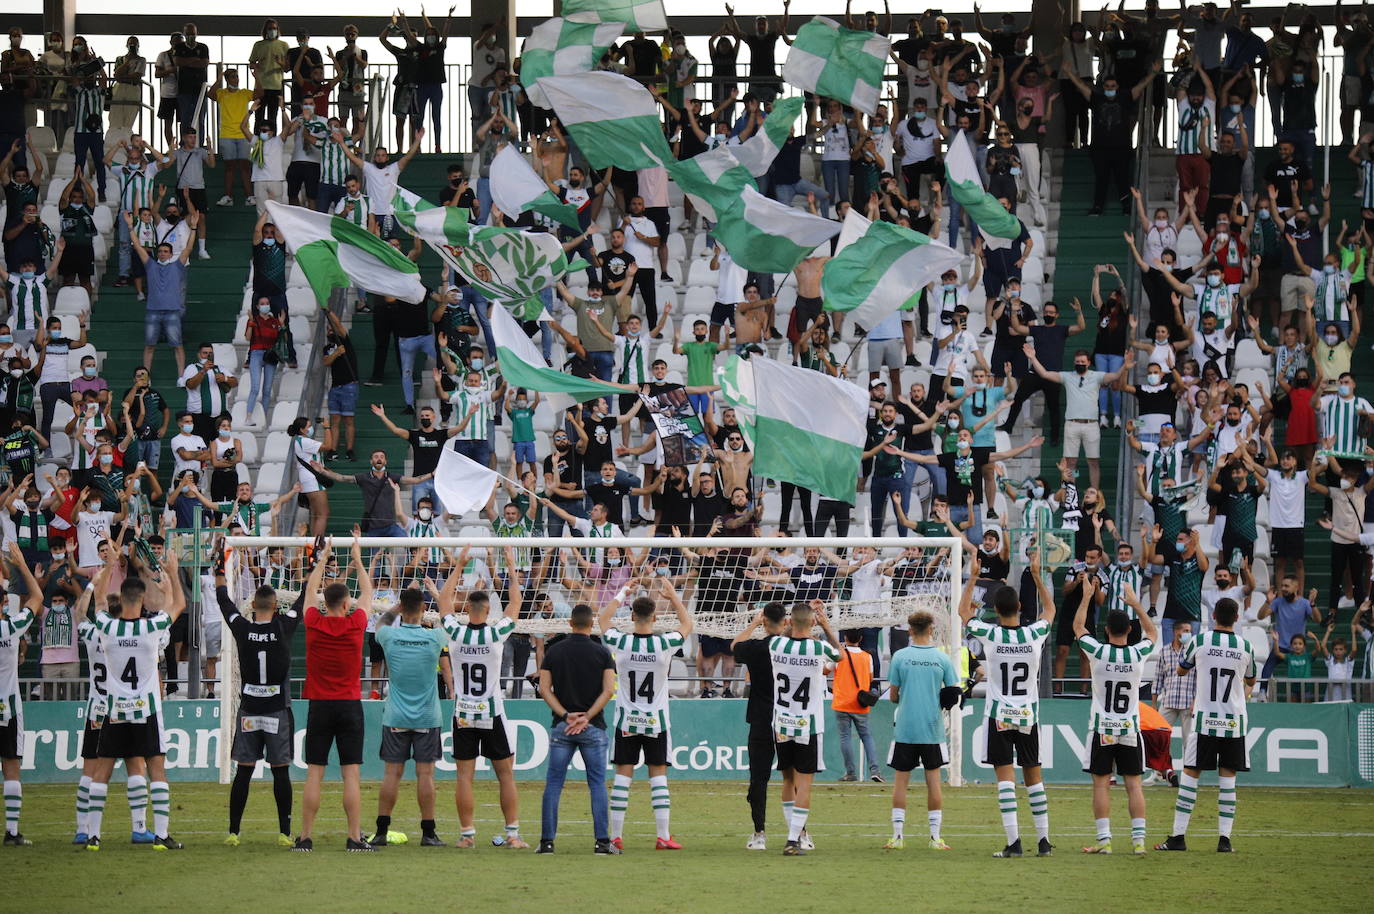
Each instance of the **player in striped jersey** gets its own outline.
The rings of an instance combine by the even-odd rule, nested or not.
[[[1236,773],[1249,770],[1247,739],[1248,726],[1246,698],[1257,677],[1253,650],[1247,641],[1233,630],[1241,610],[1234,599],[1224,598],[1218,601],[1212,613],[1213,628],[1195,637],[1185,648],[1179,664],[1179,675],[1186,675],[1189,670],[1197,669],[1197,687],[1193,708],[1193,728],[1185,743],[1184,770],[1180,777],[1172,835],[1154,848],[1158,851],[1186,851],[1186,834],[1195,804],[1200,772],[1218,770],[1219,778],[1217,852],[1231,853],[1231,838],[1236,806]]]
[[[1120,608],[1109,609],[1106,621],[1107,645],[1091,636],[1086,621],[1092,591],[1086,587],[1072,624],[1080,647],[1089,658],[1092,687],[1088,770],[1093,780],[1093,804],[1097,843],[1083,849],[1086,854],[1111,854],[1110,805],[1110,785],[1114,772],[1123,778],[1128,796],[1133,854],[1144,855],[1146,830],[1145,803],[1141,779],[1144,769],[1144,745],[1139,726],[1139,694],[1145,659],[1154,653],[1156,632],[1153,620],[1140,610],[1135,588],[1125,582],[1120,598],[1142,624],[1145,638],[1134,645],[1128,645],[1132,619]]]
[[[823,601],[816,599],[807,604],[797,603],[791,608],[789,633],[769,638],[769,651],[774,680],[773,729],[779,768],[783,776],[783,797],[791,796],[793,805],[788,826],[788,837],[783,853],[787,856],[804,856],[803,836],[809,815],[811,786],[815,774],[823,769],[822,737],[825,715],[825,663],[839,660],[838,641],[825,613]],[[811,637],[812,628],[819,623],[825,635],[825,641]]]
[[[1134,644],[1140,641],[1142,630],[1142,625],[1133,603],[1127,601],[1125,593],[1141,594],[1145,570],[1149,567],[1143,554],[1138,563],[1130,542],[1120,541],[1117,546],[1115,563],[1106,570],[1105,603],[1103,610],[1109,614],[1115,610],[1127,614],[1130,631],[1126,643]]]
[[[20,773],[24,750],[24,730],[22,700],[18,681],[19,653],[25,635],[42,609],[42,590],[32,575],[18,543],[10,540],[7,559],[21,573],[29,597],[15,610],[9,610],[7,598],[4,607],[0,607],[0,768],[3,772],[3,790],[5,809],[5,825],[4,846],[30,846],[32,842],[23,836],[19,829],[22,800]]]
[[[998,799],[1007,845],[993,856],[1003,858],[1022,857],[1014,779],[1014,761],[1020,764],[1038,838],[1037,856],[1050,856],[1053,847],[1049,840],[1049,820],[1039,752],[1038,705],[1040,658],[1056,612],[1053,596],[1040,571],[1039,552],[1033,552],[1030,567],[1042,612],[1041,618],[1027,627],[1021,624],[1021,604],[1015,589],[1004,585],[995,589],[992,599],[998,617],[995,625],[976,620],[973,597],[979,575],[973,567],[963,590],[959,614],[968,635],[981,642],[988,689],[987,718],[984,722],[984,763],[995,767]]]
[[[90,790],[87,851],[98,851],[108,785],[116,760],[140,759],[147,764],[155,837],[152,845],[155,850],[178,850],[183,846],[169,835],[170,797],[165,764],[166,744],[160,721],[161,700],[158,679],[158,659],[162,651],[162,636],[186,607],[174,551],[165,552],[161,572],[153,574],[142,568],[148,579],[130,576],[121,584],[119,596],[120,616],[96,616],[107,667],[108,706],[106,719],[100,729],[99,756]],[[103,604],[107,595],[97,590],[96,599]],[[152,614],[143,616],[145,604]]]
[[[530,847],[519,834],[519,802],[514,775],[514,733],[504,716],[500,671],[504,645],[514,630],[522,604],[522,594],[517,574],[509,581],[504,615],[489,624],[490,596],[484,591],[470,591],[463,606],[469,620],[463,624],[456,615],[456,592],[461,579],[461,562],[450,571],[438,601],[444,629],[448,634],[455,700],[452,742],[457,774],[455,801],[460,821],[461,833],[457,848],[475,847],[474,796],[473,782],[479,753],[490,762],[499,784],[499,801],[505,823],[503,848],[524,849]],[[513,561],[513,549],[506,549],[508,563]]]
[[[1364,397],[1357,397],[1354,377],[1348,371],[1339,375],[1337,393],[1326,395],[1312,401],[1323,421],[1322,437],[1335,439],[1328,449],[1343,455],[1362,455],[1367,440],[1359,434],[1359,425],[1362,417],[1374,418],[1374,407]]]
[[[656,850],[677,850],[683,847],[671,837],[670,825],[670,800],[667,776],[671,744],[669,735],[668,680],[670,664],[694,629],[694,619],[667,577],[654,577],[647,580],[632,578],[602,610],[598,620],[603,642],[611,650],[615,659],[618,681],[616,702],[613,761],[616,768],[609,799],[611,843],[623,851],[622,836],[634,768],[643,760],[648,767],[651,798],[657,833]],[[659,594],[671,603],[678,619],[678,630],[655,635],[656,600],[644,595],[631,602],[632,632],[624,632],[614,626],[614,617],[630,591],[656,581]]]

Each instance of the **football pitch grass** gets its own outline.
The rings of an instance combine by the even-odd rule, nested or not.
[[[106,806],[104,848],[93,854],[73,845],[74,785],[25,784],[22,829],[34,847],[0,849],[5,895],[24,911],[230,911],[356,911],[491,910],[638,911],[785,912],[845,908],[850,910],[1161,911],[1267,911],[1301,898],[1305,908],[1324,911],[1367,910],[1368,896],[1359,887],[1374,849],[1374,790],[1240,788],[1234,855],[1216,854],[1216,788],[1203,786],[1186,854],[1151,852],[1142,859],[1131,856],[1124,789],[1113,790],[1114,857],[1086,857],[1080,850],[1095,838],[1088,787],[1048,788],[1054,856],[1034,858],[1035,838],[1023,789],[1018,791],[1025,859],[991,860],[1004,841],[992,785],[945,790],[944,836],[952,851],[927,850],[924,787],[911,790],[905,851],[881,850],[890,833],[890,785],[829,783],[814,790],[810,827],[817,849],[802,858],[784,858],[777,779],[770,797],[768,851],[743,849],[751,830],[743,783],[672,781],[673,833],[685,849],[657,852],[646,778],[635,779],[622,857],[594,857],[586,788],[571,781],[564,794],[555,856],[494,848],[489,840],[503,829],[492,781],[478,781],[477,848],[421,848],[413,782],[404,784],[391,829],[407,833],[410,843],[369,854],[346,854],[338,784],[328,784],[311,855],[278,848],[270,780],[254,784],[238,848],[225,847],[228,786],[173,783],[171,833],[186,845],[179,853],[129,845],[129,817],[120,773]],[[1174,789],[1147,787],[1150,844],[1164,839],[1172,822]],[[520,787],[522,835],[533,845],[538,837],[541,782],[523,782]],[[450,780],[439,783],[439,834],[451,845],[459,836]],[[363,787],[363,829],[372,832],[378,784]]]

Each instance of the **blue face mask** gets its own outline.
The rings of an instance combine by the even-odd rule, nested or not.
[[[1114,99],[1117,95],[1117,89],[1104,89],[1104,96],[1108,99]]]
[[[35,271],[31,270],[25,270],[21,272],[21,277],[25,280],[33,280],[36,275]]]
[[[484,365],[484,359],[480,357],[473,357],[470,361],[471,368],[476,369],[481,369]]]
[[[268,246],[275,246],[277,242],[275,237],[265,237],[262,243]]]
[[[1294,85],[1302,85],[1305,80],[1305,74],[1301,73],[1293,73],[1291,76],[1291,80]]]
[[[925,112],[915,112],[914,116],[917,121],[924,121],[927,116]]]

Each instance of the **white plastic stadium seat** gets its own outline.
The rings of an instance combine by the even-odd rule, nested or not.
[[[298,418],[300,406],[299,401],[291,401],[279,400],[273,404],[271,415],[270,428],[274,431],[287,429],[291,422]]]
[[[289,477],[286,472],[287,468],[285,463],[269,463],[262,466],[258,471],[254,491],[262,493],[281,493],[284,488],[284,481]]]
[[[311,317],[319,308],[313,290],[308,287],[289,286],[286,293],[289,314],[293,317]]]

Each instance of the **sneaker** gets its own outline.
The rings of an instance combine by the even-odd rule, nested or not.
[[[997,520],[998,518],[996,511],[989,506],[985,513],[985,517],[990,520]]]
[[[615,848],[623,853],[623,840],[620,836],[615,838],[611,839],[611,843]]]
[[[904,849],[904,837],[895,837],[892,838],[882,846],[882,849],[887,850],[900,850]]]
[[[365,840],[361,841],[354,840],[351,837],[346,840],[345,848],[347,852],[375,852],[377,847]]]
[[[810,851],[815,849],[815,845],[807,830],[803,828],[800,838],[800,844],[804,850]]]
[[[620,855],[623,851],[609,840],[597,840],[594,846],[594,855]]]
[[[779,340],[783,339],[783,334],[775,328],[770,328],[769,339],[772,340]]]
[[[673,278],[665,271],[660,271],[660,280],[664,282],[670,283],[674,282]]]
[[[908,367],[919,367],[921,363],[914,354],[906,355],[905,364]]]
[[[1230,838],[1226,836],[1221,836],[1218,838],[1217,853],[1234,853]],[[9,840],[7,835],[6,844]]]
[[[555,852],[554,842],[551,840],[545,840],[541,839],[535,852],[537,854],[554,854]]]
[[[250,195],[245,198],[244,205],[247,206],[256,206],[256,199],[254,195]]]
[[[420,842],[420,846],[441,847],[448,845],[433,832],[428,834],[423,834]]]
[[[1166,841],[1154,846],[1154,850],[1159,851],[1187,851],[1186,840],[1183,835],[1174,835],[1168,837]]]
[[[725,688],[721,694],[720,698],[735,698],[736,696],[730,688]]]
[[[231,847],[236,847],[240,846],[240,836],[234,833],[229,833],[223,841],[224,846]]]
[[[155,843],[157,837],[152,831],[145,830],[140,832],[131,832],[131,843],[136,845],[151,844]]]
[[[294,843],[293,840],[289,834],[278,834],[277,843],[279,847],[288,848],[294,847]]]
[[[1132,844],[1132,853],[1135,855],[1142,856],[1146,854],[1146,846],[1143,839],[1133,839]]]
[[[384,847],[388,845],[388,840],[389,832],[378,832],[369,836],[364,834],[363,840],[374,847]],[[376,695],[375,691],[373,694]]]
[[[715,697],[715,693],[709,689],[704,689],[699,695],[700,698],[706,699]]]
[[[1052,856],[1054,846],[1050,842],[1047,838],[1042,838],[1038,840],[1037,857],[1045,857]]]
[[[359,303],[355,308],[355,313],[365,314],[372,313],[372,309],[371,306],[364,303]]]
[[[89,837],[87,833],[77,832],[74,837],[72,843],[74,845],[82,845],[86,844]]]
[[[995,853],[991,856],[995,858],[1007,859],[1005,858],[1021,858],[1023,854],[1021,842],[1019,838],[1017,840],[1005,846],[1003,850]]]
[[[1100,841],[1096,844],[1083,848],[1082,852],[1086,854],[1107,855],[1112,855],[1112,848],[1110,840],[1105,841]]]
[[[3,846],[12,847],[25,847],[32,846],[32,841],[24,837],[21,833],[16,832],[12,833],[8,832],[4,835]]]
[[[152,846],[155,851],[180,850],[185,846],[182,843],[169,836],[163,836],[155,839]]]
[[[321,453],[322,462],[327,463],[335,462],[339,456],[337,452],[333,450],[326,450]]]
[[[363,386],[374,387],[380,387],[384,383],[379,379],[370,378],[362,382]]]
[[[220,197],[216,202],[216,206],[232,206],[233,201],[230,195],[226,194]]]
[[[979,337],[985,337],[992,336],[993,332],[991,328],[985,326],[980,332]]]
[[[128,276],[119,276],[113,284],[116,287],[127,287],[132,283]]]
[[[415,415],[415,409],[413,405],[408,404],[401,409],[401,414],[411,416]]]
[[[879,772],[875,771],[870,776],[869,781],[876,783],[885,783],[884,779]]]
[[[1099,416],[1099,426],[1104,429],[1108,427],[1108,418],[1105,416]]]
[[[944,842],[942,838],[931,838],[928,843],[928,848],[937,851],[946,851],[951,849],[949,845]]]
[[[1009,434],[1013,433],[1014,429],[1010,422],[997,426],[997,431],[1003,432]]]
[[[136,297],[137,301],[142,302],[146,301],[146,297],[145,293],[141,292],[137,292]]]
[[[89,836],[85,843],[85,849],[89,852],[99,852],[101,845],[100,838],[97,836]]]
[[[350,448],[346,453],[345,458],[346,460],[351,462],[356,461],[356,456],[354,450]]]
[[[796,841],[788,840],[782,853],[785,856],[802,856],[806,854],[806,850]]]
[[[858,778],[852,774],[846,774],[838,778],[838,782],[847,783],[853,782],[857,782]]]
[[[766,832],[755,832],[746,845],[746,850],[757,851],[761,851],[766,850]]]
[[[680,850],[684,847],[670,836],[667,838],[656,838],[655,850]]]
[[[1114,416],[1112,422],[1112,427],[1115,429],[1119,429],[1121,426],[1121,416]]]
[[[304,837],[298,837],[290,849],[294,852],[308,853],[313,851],[313,839]]]
[[[197,254],[197,258],[200,260],[207,260],[211,259],[211,255],[209,254],[207,250],[202,249],[198,249]]]

